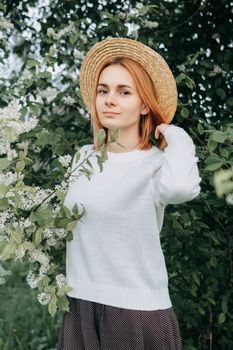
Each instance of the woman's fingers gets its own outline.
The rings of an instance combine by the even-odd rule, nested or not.
[[[156,140],[158,138],[160,133],[163,134],[168,126],[168,124],[162,123],[158,125],[155,130],[155,136]]]

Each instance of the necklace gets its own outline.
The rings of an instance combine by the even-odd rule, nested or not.
[[[127,152],[132,150],[138,146],[139,144],[138,142],[135,146],[123,152]],[[115,153],[115,152],[114,151],[114,153]],[[118,153],[118,152],[117,151],[117,153]]]
[[[138,142],[137,145],[132,148],[129,149],[128,151],[129,151],[135,148],[140,144]]]

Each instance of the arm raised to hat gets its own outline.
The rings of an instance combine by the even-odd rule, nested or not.
[[[158,205],[177,204],[192,200],[197,197],[201,189],[199,185],[202,179],[200,178],[197,163],[199,161],[196,155],[195,146],[192,139],[183,128],[174,125],[160,124],[155,131],[155,137],[159,137],[159,131],[163,134],[166,141],[166,146],[163,151],[160,151],[161,158],[158,166],[153,169],[153,186],[155,194],[155,203]]]

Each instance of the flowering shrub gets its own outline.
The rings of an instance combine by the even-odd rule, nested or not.
[[[20,107],[18,101],[13,101],[10,108],[3,108],[0,112],[1,134],[0,157],[0,260],[4,261],[11,258],[22,263],[29,263],[30,268],[28,272],[26,280],[29,286],[38,290],[38,301],[43,305],[48,305],[49,312],[53,317],[57,310],[68,310],[68,300],[65,294],[72,289],[67,285],[64,273],[65,259],[65,242],[72,239],[72,231],[85,212],[84,206],[81,212],[77,204],[70,210],[63,205],[71,176],[78,177],[84,175],[90,178],[93,173],[89,159],[94,152],[87,156],[78,164],[81,153],[77,151],[72,164],[72,159],[71,155],[60,156],[58,159],[65,171],[63,182],[51,189],[45,189],[38,186],[30,186],[24,183],[24,173],[29,165],[32,166],[32,160],[27,156],[28,144],[17,143],[18,136],[36,127],[38,121],[34,117],[23,121],[20,112]],[[106,148],[104,144],[105,134],[103,128],[98,135],[98,140],[100,148],[100,154],[96,155],[100,169],[103,170],[102,164],[107,159]],[[110,141],[113,142],[118,133],[115,133]],[[0,283],[5,281],[0,276]],[[6,275],[6,271],[1,269]]]

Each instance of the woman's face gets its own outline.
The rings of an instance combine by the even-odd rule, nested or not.
[[[137,90],[136,86],[132,77],[128,70],[119,64],[114,64],[107,67],[101,72],[97,86],[96,108],[99,120],[103,126],[109,129],[113,129],[117,128],[122,129],[138,128],[140,117],[141,114],[145,114],[148,112],[145,107],[143,102]]]

